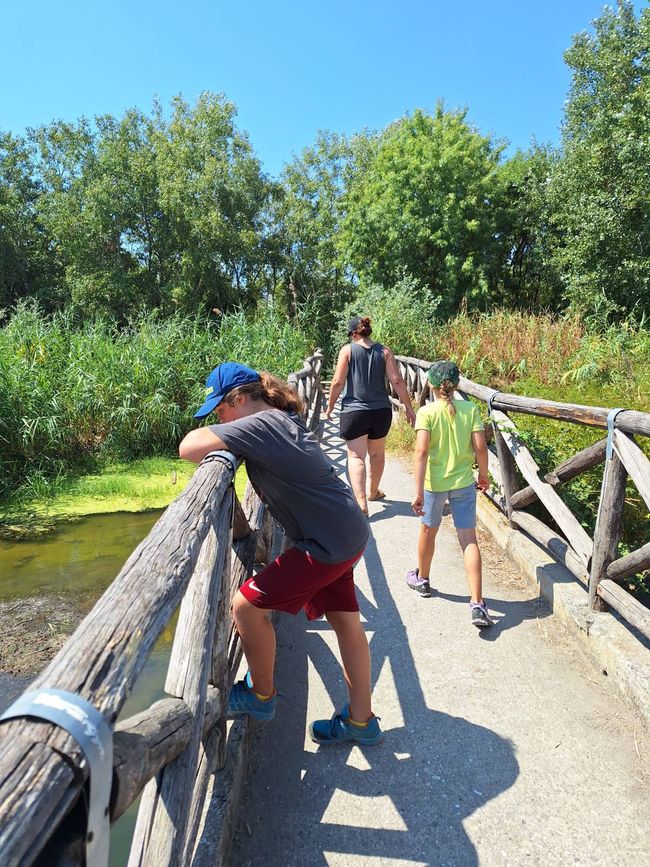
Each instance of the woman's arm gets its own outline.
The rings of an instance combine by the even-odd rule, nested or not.
[[[416,445],[414,462],[415,494],[412,504],[412,508],[417,515],[423,515],[424,495],[424,485],[430,442],[430,431],[423,429],[416,431]]]
[[[180,444],[179,449],[179,458],[198,464],[209,452],[217,450],[228,450],[226,444],[216,435],[210,431],[209,427],[202,427],[189,432],[184,438]]]
[[[472,434],[472,444],[478,469],[478,475],[477,486],[480,491],[484,491],[488,489],[489,485],[488,472],[488,451],[484,431],[474,431]]]
[[[349,344],[341,348],[339,354],[335,371],[331,383],[329,391],[328,405],[325,414],[328,420],[330,419],[336,402],[342,390],[346,380],[349,366],[350,350]]]
[[[415,423],[415,415],[406,385],[399,371],[394,355],[390,349],[384,346],[384,354],[387,376],[405,409],[408,423],[413,427]]]

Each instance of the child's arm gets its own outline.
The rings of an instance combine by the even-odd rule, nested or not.
[[[415,494],[412,504],[412,508],[417,515],[423,515],[424,497],[424,484],[429,451],[430,437],[430,432],[424,428],[417,431],[414,465],[415,487]]]
[[[206,426],[190,431],[184,438],[179,447],[179,458],[199,464],[209,452],[216,450],[228,450],[226,444]]]
[[[489,487],[488,470],[488,451],[484,431],[474,431],[472,434],[472,444],[478,469],[478,473],[477,488],[481,491],[485,491]]]

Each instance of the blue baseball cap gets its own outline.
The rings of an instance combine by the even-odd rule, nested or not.
[[[229,392],[235,388],[250,383],[259,381],[260,377],[258,372],[244,365],[234,362],[226,362],[217,366],[209,375],[206,380],[206,400],[195,414],[194,418],[203,418],[215,409],[225,396]]]

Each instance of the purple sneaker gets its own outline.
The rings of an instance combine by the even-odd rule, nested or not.
[[[423,597],[431,597],[431,590],[428,578],[420,578],[418,569],[414,570],[411,570],[406,573],[406,582],[409,587],[417,591]]]
[[[485,602],[477,603],[470,602],[471,617],[473,625],[479,628],[483,628],[495,625],[489,614]]]

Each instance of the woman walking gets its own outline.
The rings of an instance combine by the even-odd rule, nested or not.
[[[406,386],[400,374],[394,355],[390,348],[370,339],[372,329],[369,317],[355,317],[349,321],[348,332],[351,342],[341,348],[330,388],[326,417],[330,419],[337,400],[345,385],[340,414],[340,437],[346,441],[349,480],[356,500],[364,514],[368,515],[368,501],[380,500],[386,495],[379,487],[385,464],[385,443],[392,419],[392,408],[385,384],[387,376],[405,409],[407,420],[412,427],[415,422],[415,416]],[[366,456],[370,463],[369,484],[370,489],[367,494]]]
[[[310,727],[311,740],[324,745],[352,741],[369,745],[379,743],[383,735],[371,708],[370,653],[360,618],[352,570],[362,555],[368,538],[368,527],[348,488],[338,476],[300,416],[302,401],[285,382],[237,363],[227,362],[214,369],[205,381],[209,395],[194,417],[202,418],[215,411],[219,423],[190,431],[179,445],[179,457],[198,463],[212,450],[226,449],[245,459],[249,479],[294,545],[243,584],[233,600],[232,612],[250,670],[244,679],[234,684],[229,697],[230,715],[249,715],[259,720],[272,720],[277,706],[274,686],[275,632],[267,616],[269,608],[297,614],[303,607],[309,620],[325,615],[336,634],[350,699],[332,719],[314,721]]]

